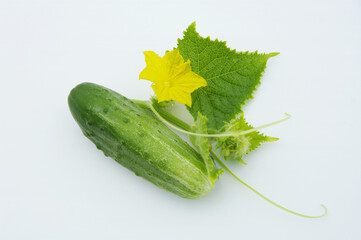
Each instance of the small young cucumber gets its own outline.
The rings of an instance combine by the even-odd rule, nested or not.
[[[149,112],[137,106],[134,102],[111,90],[95,84],[89,83],[82,83],[71,90],[68,99],[69,108],[74,118],[80,127],[85,136],[91,140],[105,155],[111,157],[125,167],[129,169],[139,176],[168,191],[176,194],[184,198],[193,199],[204,197],[212,190],[213,185],[208,176],[206,166],[201,157],[196,151]]]

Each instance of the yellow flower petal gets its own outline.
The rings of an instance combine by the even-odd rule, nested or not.
[[[167,90],[165,86],[153,84],[152,87],[157,97],[159,103],[160,102],[173,100],[172,99],[169,94],[170,92],[168,88]]]
[[[177,99],[177,102],[188,105],[190,108],[192,104],[191,93],[186,92],[178,88],[171,90],[172,94],[173,97]]]
[[[180,88],[185,91],[190,92],[190,93],[199,88],[207,85],[207,84],[206,80],[193,72],[189,72],[185,74],[183,74],[181,75],[174,79],[173,79],[172,83]]]
[[[191,71],[190,61],[185,62],[178,49],[176,49],[166,53],[161,59],[156,53],[149,51],[144,52],[147,66],[140,74],[138,78],[149,80],[153,82],[152,88],[157,96],[159,102],[173,100],[191,106],[192,102],[191,95],[192,92],[199,88],[207,85],[206,80],[197,74]]]
[[[144,52],[143,52],[145,56],[145,60],[147,65],[145,69],[140,73],[139,78],[140,79],[144,79],[149,80],[155,83],[159,82],[161,80],[161,76],[158,74],[163,72],[162,69],[163,68],[162,63],[162,59],[157,54],[152,51],[146,51]]]
[[[190,72],[191,72],[191,67],[189,59],[186,63],[183,63],[176,66],[175,67],[174,72],[173,70],[171,78],[174,79],[175,79]]]
[[[172,76],[178,72],[180,71],[176,68],[180,65],[184,63],[184,59],[183,58],[180,54],[178,49],[176,49],[171,51],[170,51],[165,54],[162,59],[162,62],[167,69],[165,70],[169,72],[169,76]]]

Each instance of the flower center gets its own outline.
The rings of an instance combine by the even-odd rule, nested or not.
[[[171,82],[167,81],[165,83],[164,81],[164,86],[168,88],[172,85],[169,83]]]

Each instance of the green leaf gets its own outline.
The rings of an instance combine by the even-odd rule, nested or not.
[[[221,148],[220,153],[224,158],[226,160],[231,159],[229,158],[235,159],[244,164],[247,164],[242,160],[243,155],[247,154],[258,147],[264,142],[268,142],[277,141],[278,138],[266,136],[261,133],[257,131],[255,131],[244,135],[218,138],[218,142],[216,148]],[[249,130],[254,128],[245,121],[243,113],[239,113],[230,123],[226,124],[223,130],[226,132],[236,132]]]
[[[192,143],[199,151],[206,165],[209,177],[213,184],[219,177],[225,171],[222,169],[217,169],[213,160],[210,156],[210,151],[212,147],[209,143],[207,137],[205,137],[190,135],[190,139]],[[200,113],[198,113],[198,116],[194,126],[193,127],[193,132],[198,133],[207,134],[207,118]]]
[[[192,106],[187,108],[196,120],[198,112],[208,118],[208,128],[216,130],[220,129],[240,112],[241,105],[244,105],[246,100],[252,98],[252,93],[256,90],[256,86],[260,83],[261,74],[265,69],[267,61],[270,57],[278,55],[280,53],[260,54],[256,52],[251,53],[247,52],[237,52],[228,48],[225,42],[217,40],[212,41],[209,37],[203,38],[196,32],[195,23],[192,23],[184,33],[183,39],[178,39],[178,47],[181,54],[185,60],[190,59],[191,63],[192,71],[203,77],[207,82],[207,86],[198,89],[192,93]]]

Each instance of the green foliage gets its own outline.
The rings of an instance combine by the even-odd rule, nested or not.
[[[262,54],[255,52],[251,53],[247,52],[237,52],[228,48],[225,42],[202,37],[196,32],[195,23],[192,23],[184,33],[183,39],[178,39],[178,47],[181,54],[185,60],[190,59],[191,63],[192,71],[203,77],[207,82],[207,86],[198,89],[192,93],[192,106],[187,108],[196,120],[198,112],[207,117],[208,121],[207,125],[209,129],[219,130],[240,112],[240,108],[248,99],[252,98],[252,93],[256,90],[256,86],[260,83],[261,74],[265,69],[267,61],[270,57],[278,55],[278,53]]]
[[[231,158],[234,159],[242,163],[247,164],[243,161],[242,156],[249,153],[255,149],[259,146],[264,142],[268,142],[277,141],[278,138],[266,136],[261,133],[256,131],[243,135],[237,136],[223,137],[217,138],[218,142],[216,148],[220,148],[220,154],[224,157],[225,161]],[[240,114],[223,128],[225,132],[239,132],[249,130],[254,128],[245,121],[243,113]]]

